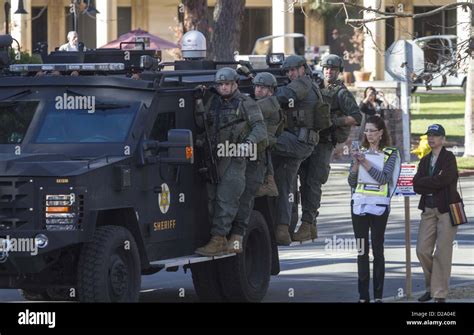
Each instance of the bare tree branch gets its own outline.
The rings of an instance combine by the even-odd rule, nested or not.
[[[427,12],[415,14],[413,13],[406,13],[394,12],[394,13],[382,11],[379,9],[375,9],[371,7],[367,7],[355,4],[347,1],[341,2],[327,2],[328,5],[341,6],[345,7],[349,6],[365,11],[380,14],[380,16],[372,18],[366,19],[350,19],[347,14],[347,10],[345,8],[346,14],[346,19],[345,21],[348,25],[349,23],[356,24],[362,24],[394,18],[409,18],[416,19],[428,17],[436,14],[445,10],[456,8],[460,6],[467,8],[474,9],[474,3],[470,2],[460,2],[448,4],[442,6]]]

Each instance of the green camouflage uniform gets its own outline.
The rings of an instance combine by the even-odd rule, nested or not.
[[[267,170],[271,165],[271,159],[268,148],[261,148],[258,153],[258,159],[255,161],[247,161],[245,177],[245,189],[240,199],[239,207],[232,230],[232,234],[243,235],[247,228],[251,212],[253,208],[255,196],[257,190],[263,182]],[[277,131],[282,122],[282,117],[278,100],[275,96],[270,96],[257,100],[257,104],[262,112],[265,122],[269,144],[273,146],[276,142]]]
[[[301,221],[312,224],[316,223],[322,195],[321,189],[323,184],[327,182],[330,171],[330,161],[334,148],[337,143],[344,143],[347,139],[351,130],[351,126],[342,126],[345,117],[350,116],[354,118],[359,125],[362,117],[354,97],[340,80],[336,80],[333,84],[329,85],[321,90],[324,100],[331,105],[331,117],[333,124],[331,128],[320,131],[320,139],[318,144],[315,148],[310,157],[303,162],[299,171],[301,186],[302,216]]]
[[[223,144],[227,141],[231,144],[243,143],[247,141],[255,144],[266,143],[266,131],[262,113],[254,101],[237,90],[231,97],[225,99],[218,95],[214,95],[206,103],[205,110],[211,133],[212,145],[216,151],[218,144]],[[245,188],[245,174],[247,158],[237,157],[218,157],[218,172],[221,181],[217,184],[207,184],[209,213],[212,219],[211,235],[222,236],[228,235],[231,230],[233,222],[239,207],[239,200]]]

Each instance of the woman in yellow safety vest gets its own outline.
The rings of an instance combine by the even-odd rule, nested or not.
[[[382,302],[385,271],[384,246],[384,236],[390,209],[390,201],[395,189],[400,170],[400,157],[399,152],[396,148],[390,147],[390,136],[383,120],[377,115],[368,117],[364,131],[364,137],[361,150],[353,146],[352,153],[352,160],[348,182],[352,189],[352,197],[351,206],[352,222],[358,248],[358,278],[359,302],[370,302],[369,286],[370,278],[369,253],[369,229],[371,232],[371,242],[374,260],[373,269],[374,302]]]

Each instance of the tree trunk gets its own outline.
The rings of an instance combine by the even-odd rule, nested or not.
[[[197,30],[204,34],[207,40],[209,36],[208,8],[207,0],[181,0],[184,7],[183,34],[191,30]]]
[[[217,0],[214,12],[214,22],[213,31],[211,39],[211,51],[212,59],[219,61],[228,61],[234,59],[234,51],[239,50],[240,44],[240,40],[241,26],[243,21],[245,6],[245,0]]]
[[[474,156],[474,100],[474,57],[471,57],[469,63],[468,76],[467,80],[466,95],[465,122],[465,149],[464,156]]]

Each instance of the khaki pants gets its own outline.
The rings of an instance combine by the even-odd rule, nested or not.
[[[453,242],[458,228],[451,225],[449,213],[440,213],[437,208],[425,208],[425,210],[421,215],[421,221],[418,234],[416,252],[425,276],[426,291],[431,293],[432,298],[446,298],[448,293],[452,262]]]

